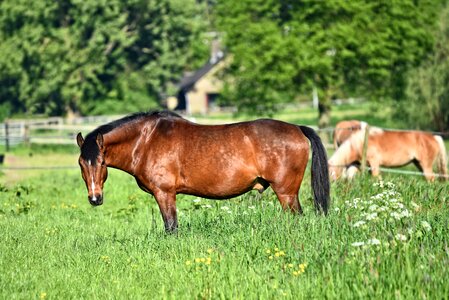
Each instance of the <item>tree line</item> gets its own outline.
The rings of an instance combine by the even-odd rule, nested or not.
[[[197,69],[208,59],[212,32],[218,32],[230,61],[222,75],[226,83],[221,101],[235,105],[240,111],[258,114],[274,114],[280,104],[297,101],[316,90],[319,96],[320,127],[330,125],[331,99],[355,96],[393,106],[397,115],[415,128],[449,130],[448,6],[445,0],[399,0],[395,1],[361,0],[348,1],[336,0],[202,0],[76,0],[56,1],[4,0],[0,5],[0,114],[37,113],[56,115],[71,113],[94,114],[135,111],[160,106],[163,98],[176,92],[176,85],[185,72]]]

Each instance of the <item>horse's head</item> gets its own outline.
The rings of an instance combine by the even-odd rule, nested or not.
[[[336,180],[341,177],[342,173],[342,166],[337,165],[330,160],[328,162],[329,176],[331,179],[332,180]]]
[[[97,206],[103,204],[103,187],[108,175],[104,152],[103,136],[100,132],[94,137],[87,137],[85,141],[80,132],[77,136],[77,143],[80,148],[81,152],[79,159],[79,163],[81,170],[82,178],[84,179],[88,192],[88,199],[91,205]]]

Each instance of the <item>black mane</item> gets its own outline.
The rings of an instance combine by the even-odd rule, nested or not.
[[[100,134],[105,134],[128,123],[145,118],[153,117],[162,118],[182,118],[181,116],[173,112],[169,111],[151,111],[149,112],[140,112],[129,115],[122,118],[100,126],[91,132],[86,136],[83,144],[81,148],[81,157],[86,160],[90,160],[94,164],[99,154],[99,149],[96,142],[96,137]]]

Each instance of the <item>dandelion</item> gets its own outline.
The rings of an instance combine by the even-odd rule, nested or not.
[[[290,262],[287,266],[290,268],[293,268],[293,264],[291,263]]]
[[[47,293],[45,292],[41,292],[39,298],[41,299],[45,299],[47,297]]]
[[[194,262],[195,260],[195,263],[200,263],[201,261],[201,259],[199,258],[195,258]]]
[[[426,221],[421,221],[421,226],[427,231],[431,231],[432,229],[430,224]]]
[[[266,251],[266,254],[270,254],[271,252],[271,250],[270,249],[266,249],[265,253]]]

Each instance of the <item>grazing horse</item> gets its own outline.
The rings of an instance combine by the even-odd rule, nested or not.
[[[327,214],[329,202],[329,183],[326,152],[318,135],[310,128],[267,119],[216,126],[195,124],[174,113],[161,112],[137,113],[101,126],[90,133],[84,139],[80,132],[77,136],[77,143],[80,148],[79,164],[88,192],[88,201],[94,206],[103,204],[103,186],[107,176],[107,166],[120,169],[134,176],[140,188],[154,196],[160,208],[166,231],[173,231],[177,230],[176,195],[179,193],[214,199],[222,199],[234,197],[254,189],[260,192],[271,186],[278,198],[282,207],[298,213],[303,213],[297,196],[305,171],[309,156],[309,139],[312,150],[312,164],[311,169],[315,208]]]
[[[371,172],[373,176],[379,176],[379,166],[393,167],[397,167],[406,165],[413,162],[423,174],[428,181],[434,181],[433,164],[437,161],[438,170],[444,180],[447,175],[447,160],[445,147],[442,138],[428,133],[417,131],[397,131],[383,130],[379,128],[370,128],[369,132],[366,159],[367,163],[371,168]],[[341,176],[345,168],[357,162],[362,162],[362,155],[365,131],[361,130],[351,135],[336,151],[328,161],[331,178],[335,180]]]
[[[354,133],[360,131],[358,130],[363,130],[366,128],[367,124],[366,122],[355,120],[344,120],[346,121],[341,121],[336,124],[333,137],[334,148],[336,149]]]

